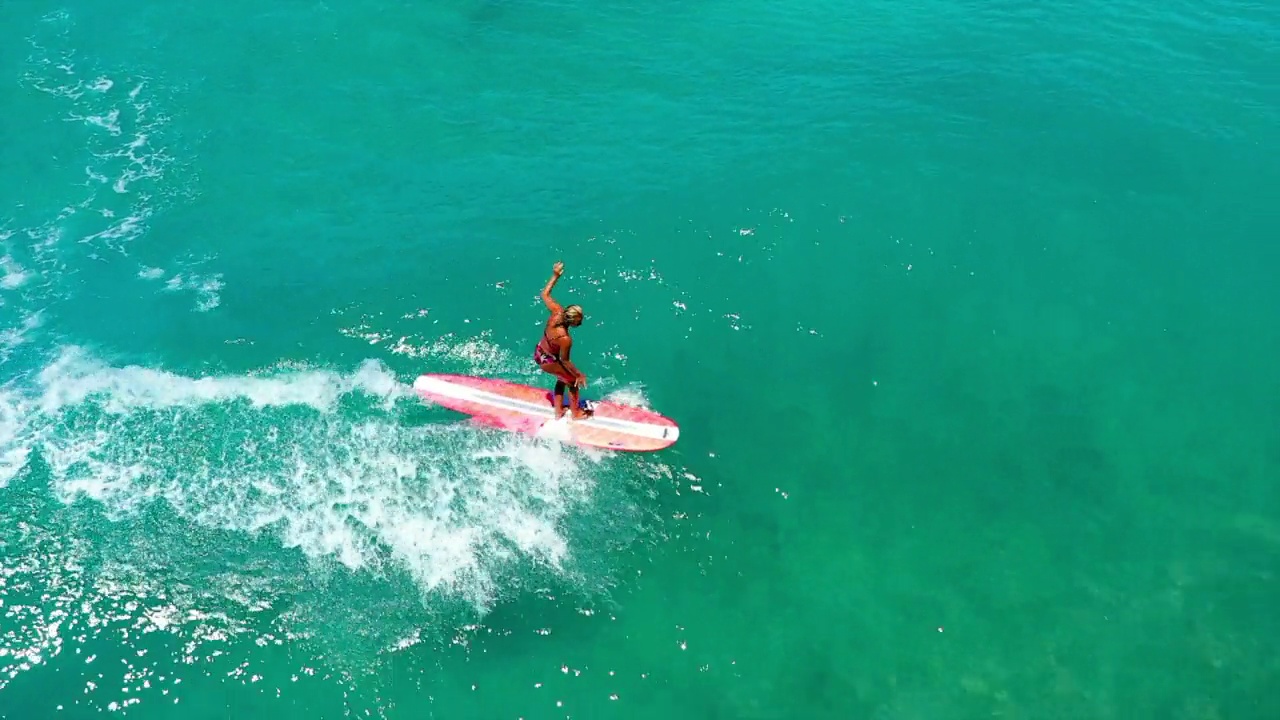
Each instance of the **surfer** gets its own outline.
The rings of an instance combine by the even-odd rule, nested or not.
[[[550,313],[544,329],[544,335],[535,348],[534,361],[542,370],[556,377],[553,395],[557,418],[563,417],[565,410],[563,399],[567,385],[572,403],[572,418],[577,419],[590,414],[590,409],[584,408],[579,399],[579,389],[586,386],[587,378],[570,360],[572,341],[568,328],[582,325],[584,317],[581,306],[573,304],[563,308],[550,294],[564,270],[564,262],[556,262],[553,267],[553,274],[542,291],[541,296]]]

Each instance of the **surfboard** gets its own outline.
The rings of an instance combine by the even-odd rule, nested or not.
[[[554,398],[550,389],[534,387],[501,379],[452,374],[425,374],[418,377],[413,385],[416,394],[423,400],[471,416],[475,423],[502,430],[559,439],[585,446],[619,451],[642,452],[661,450],[675,443],[679,435],[679,427],[673,420],[650,410],[607,401],[591,401],[592,416],[570,421],[568,412],[560,421],[555,419]]]

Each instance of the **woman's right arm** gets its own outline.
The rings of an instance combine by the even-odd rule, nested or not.
[[[553,267],[553,274],[542,291],[541,296],[548,309],[553,313],[557,313],[561,312],[562,308],[558,302],[553,299],[551,292],[556,283],[563,272],[563,262],[557,262]]]

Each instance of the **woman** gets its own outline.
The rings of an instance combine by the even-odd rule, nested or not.
[[[551,291],[562,274],[564,267],[563,262],[556,262],[553,268],[553,274],[540,295],[550,312],[544,331],[544,335],[535,348],[534,361],[541,369],[557,378],[553,393],[557,419],[563,417],[565,410],[563,399],[567,384],[572,404],[572,417],[576,419],[589,415],[591,411],[579,401],[579,389],[586,386],[587,378],[570,360],[572,341],[568,328],[582,325],[584,315],[580,305],[561,306],[551,295]]]

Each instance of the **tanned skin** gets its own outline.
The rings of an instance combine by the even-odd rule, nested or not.
[[[563,404],[564,392],[567,386],[570,396],[572,417],[576,419],[589,415],[591,411],[581,409],[579,401],[579,389],[586,386],[587,378],[570,359],[573,342],[568,328],[581,326],[583,319],[581,307],[574,305],[564,307],[552,297],[552,291],[564,270],[564,262],[555,262],[551,276],[542,291],[541,296],[550,313],[544,329],[544,334],[534,358],[544,360],[538,363],[540,369],[558,378],[553,394],[557,418],[562,417],[565,411]]]

